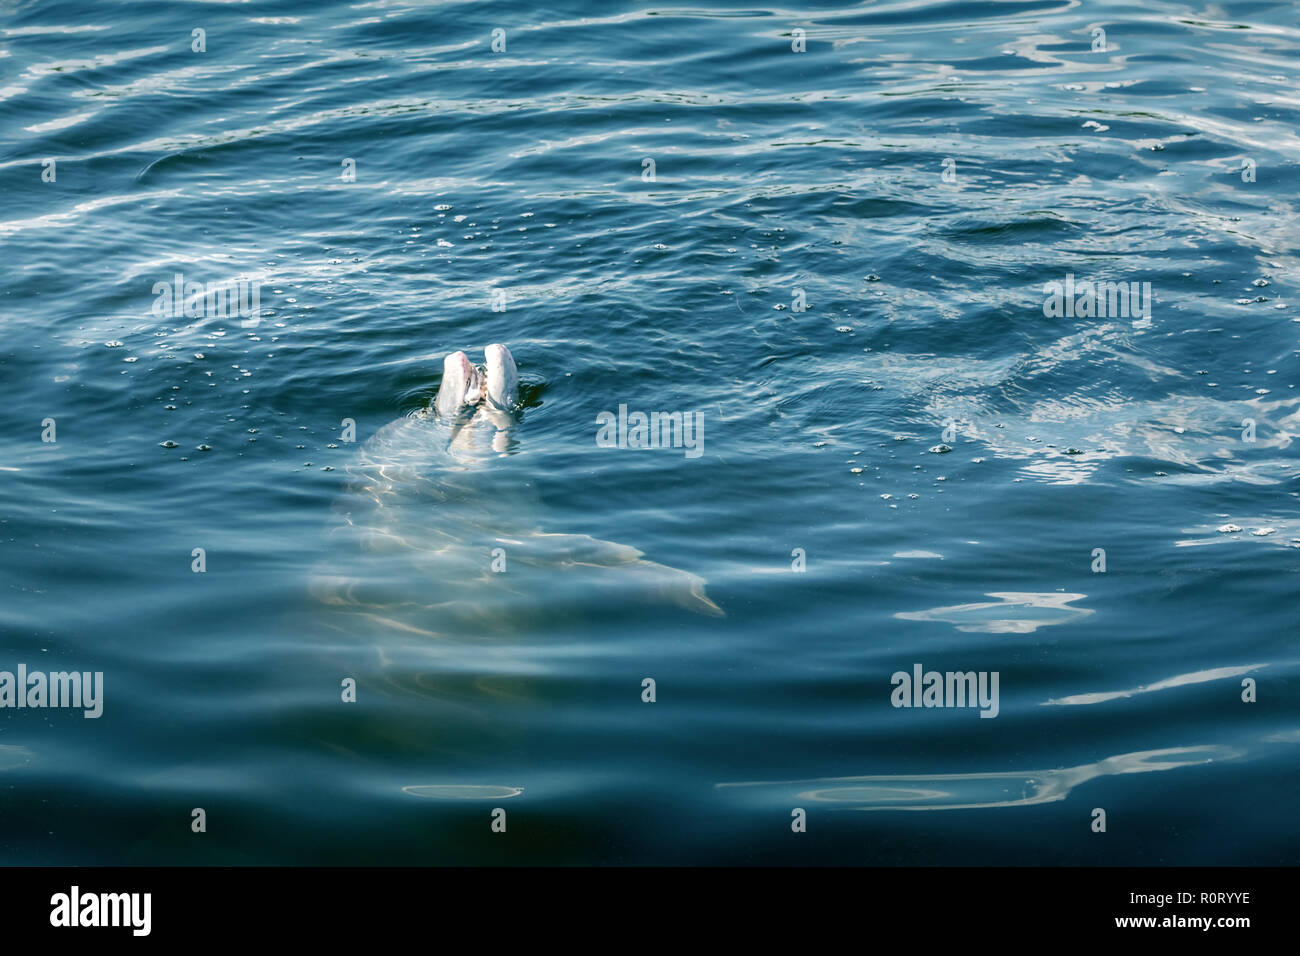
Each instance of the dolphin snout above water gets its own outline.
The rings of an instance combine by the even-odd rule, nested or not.
[[[446,418],[454,418],[464,409],[478,404],[484,392],[482,375],[462,350],[448,354],[444,360],[444,372],[442,381],[435,400],[435,409],[439,416]]]
[[[518,381],[516,364],[508,348],[501,344],[491,344],[485,347],[486,369],[486,398],[493,405],[502,410],[512,411],[517,401]]]
[[[444,374],[434,405],[436,413],[443,418],[455,418],[464,410],[482,404],[487,407],[512,413],[517,402],[518,386],[517,368],[512,355],[505,345],[494,343],[485,348],[486,367],[481,369],[473,365],[464,351],[449,353],[444,360]]]

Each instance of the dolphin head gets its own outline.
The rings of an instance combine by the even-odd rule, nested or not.
[[[483,380],[478,370],[463,351],[457,351],[445,356],[443,376],[435,401],[435,410],[439,416],[446,418],[454,418],[467,407],[476,405],[483,396]]]
[[[486,397],[493,406],[506,411],[513,411],[517,402],[518,380],[516,364],[508,348],[501,344],[491,344],[485,347],[486,367]]]

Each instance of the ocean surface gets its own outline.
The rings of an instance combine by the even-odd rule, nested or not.
[[[872,2],[781,8],[596,3],[20,3],[0,7],[0,671],[102,673],[101,717],[0,697],[0,863],[16,864],[1300,864],[1300,649],[1297,644],[1300,555],[1300,259],[1300,20],[1292,2]],[[424,410],[437,390],[446,353],[508,343],[523,384],[518,421],[460,455]],[[695,448],[600,442],[598,418],[621,408],[693,421]],[[973,707],[901,683],[932,671],[997,679],[996,705]],[[207,286],[249,292],[247,309],[221,311]]]

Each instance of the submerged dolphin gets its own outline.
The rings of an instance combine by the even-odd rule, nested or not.
[[[517,366],[506,346],[488,345],[484,370],[477,369],[462,351],[446,356],[440,389],[432,405],[386,425],[367,441],[347,468],[349,493],[342,506],[342,523],[330,537],[332,559],[311,581],[312,595],[338,613],[331,623],[356,638],[483,638],[538,633],[574,609],[665,603],[715,617],[724,613],[706,594],[704,580],[691,573],[646,560],[638,549],[582,535],[543,531],[528,457],[505,454],[520,423]]]

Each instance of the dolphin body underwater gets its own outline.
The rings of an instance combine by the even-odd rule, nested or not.
[[[525,638],[566,629],[576,611],[669,604],[703,615],[722,616],[723,612],[706,594],[704,580],[695,574],[646,560],[638,549],[584,535],[547,532],[538,524],[539,501],[526,456],[508,454],[521,421],[516,363],[506,346],[493,344],[485,348],[486,366],[479,370],[460,350],[445,357],[443,378],[433,404],[379,428],[346,467],[348,493],[337,508],[342,520],[328,537],[326,562],[316,570],[308,589],[327,608],[330,627],[347,633],[349,642],[372,643],[385,661],[412,653],[452,654],[451,647],[508,637]]]

